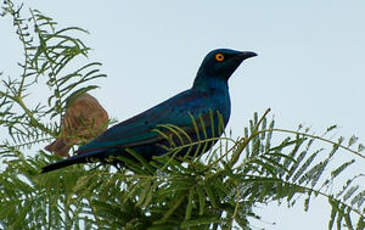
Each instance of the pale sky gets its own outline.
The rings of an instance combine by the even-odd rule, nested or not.
[[[365,1],[361,0],[253,1],[243,0],[221,1],[196,1],[191,0],[179,1],[77,1],[65,0],[61,1],[27,0],[25,7],[37,8],[46,15],[54,18],[62,27],[77,26],[87,29],[91,34],[84,39],[92,49],[90,60],[103,62],[102,71],[109,76],[99,82],[101,88],[92,92],[113,118],[121,121],[147,109],[191,86],[197,70],[204,56],[211,50],[218,48],[228,48],[258,52],[259,56],[248,60],[242,64],[229,81],[232,105],[232,113],[228,127],[233,130],[234,135],[239,136],[254,112],[262,113],[270,106],[278,128],[296,129],[298,123],[303,123],[320,133],[327,127],[337,123],[341,128],[338,133],[347,137],[353,134],[359,136],[361,142],[365,142],[364,108],[365,89]],[[289,210],[284,206],[279,208],[275,205],[260,208],[258,213],[263,215],[263,222],[258,222],[256,226],[272,230],[309,229],[326,229],[329,216],[327,201],[318,199],[313,205],[309,213],[304,213],[301,205]],[[15,63],[21,56],[22,52],[15,38],[14,31],[9,20],[0,18],[0,72],[13,76],[18,70]],[[37,96],[41,98],[42,92],[37,92]],[[268,223],[277,222],[273,226]],[[344,160],[350,159],[344,156]]]

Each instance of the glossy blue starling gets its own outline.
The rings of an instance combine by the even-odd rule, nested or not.
[[[228,80],[233,73],[244,60],[256,56],[256,53],[247,51],[243,52],[229,49],[218,49],[210,52],[204,59],[196,75],[192,88],[182,92],[147,110],[110,128],[90,142],[79,147],[77,151],[77,155],[71,157],[49,165],[43,168],[42,173],[47,172],[75,164],[99,161],[104,162],[111,157],[116,156],[121,156],[129,158],[134,158],[127,149],[131,149],[147,160],[151,160],[153,156],[159,156],[164,154],[168,151],[166,147],[172,141],[167,137],[174,134],[163,135],[163,129],[160,133],[155,129],[161,129],[160,124],[169,124],[177,126],[187,134],[191,142],[193,142],[207,138],[212,138],[221,136],[229,119],[231,111],[231,106],[228,85]],[[207,148],[200,148],[200,154],[209,149],[215,142],[211,140]],[[179,154],[186,154],[188,150],[183,150]]]

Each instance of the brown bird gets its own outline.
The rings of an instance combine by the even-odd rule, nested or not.
[[[69,151],[72,146],[76,144],[83,144],[91,140],[103,132],[107,129],[109,119],[106,111],[105,110],[94,97],[87,93],[84,93],[71,102],[67,106],[65,114],[62,121],[61,127],[61,131],[59,137],[52,143],[45,147],[45,150],[52,152],[59,156],[65,157],[69,156]]]

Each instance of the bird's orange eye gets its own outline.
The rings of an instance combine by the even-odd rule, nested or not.
[[[219,53],[215,55],[215,59],[220,62],[222,62],[224,59],[224,55],[221,53]]]

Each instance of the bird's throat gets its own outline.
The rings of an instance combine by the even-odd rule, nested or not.
[[[210,91],[219,92],[224,92],[228,93],[228,83],[226,79],[219,77],[211,77],[206,75],[202,75],[204,76],[198,74],[194,81],[192,89],[207,92],[212,92]]]

